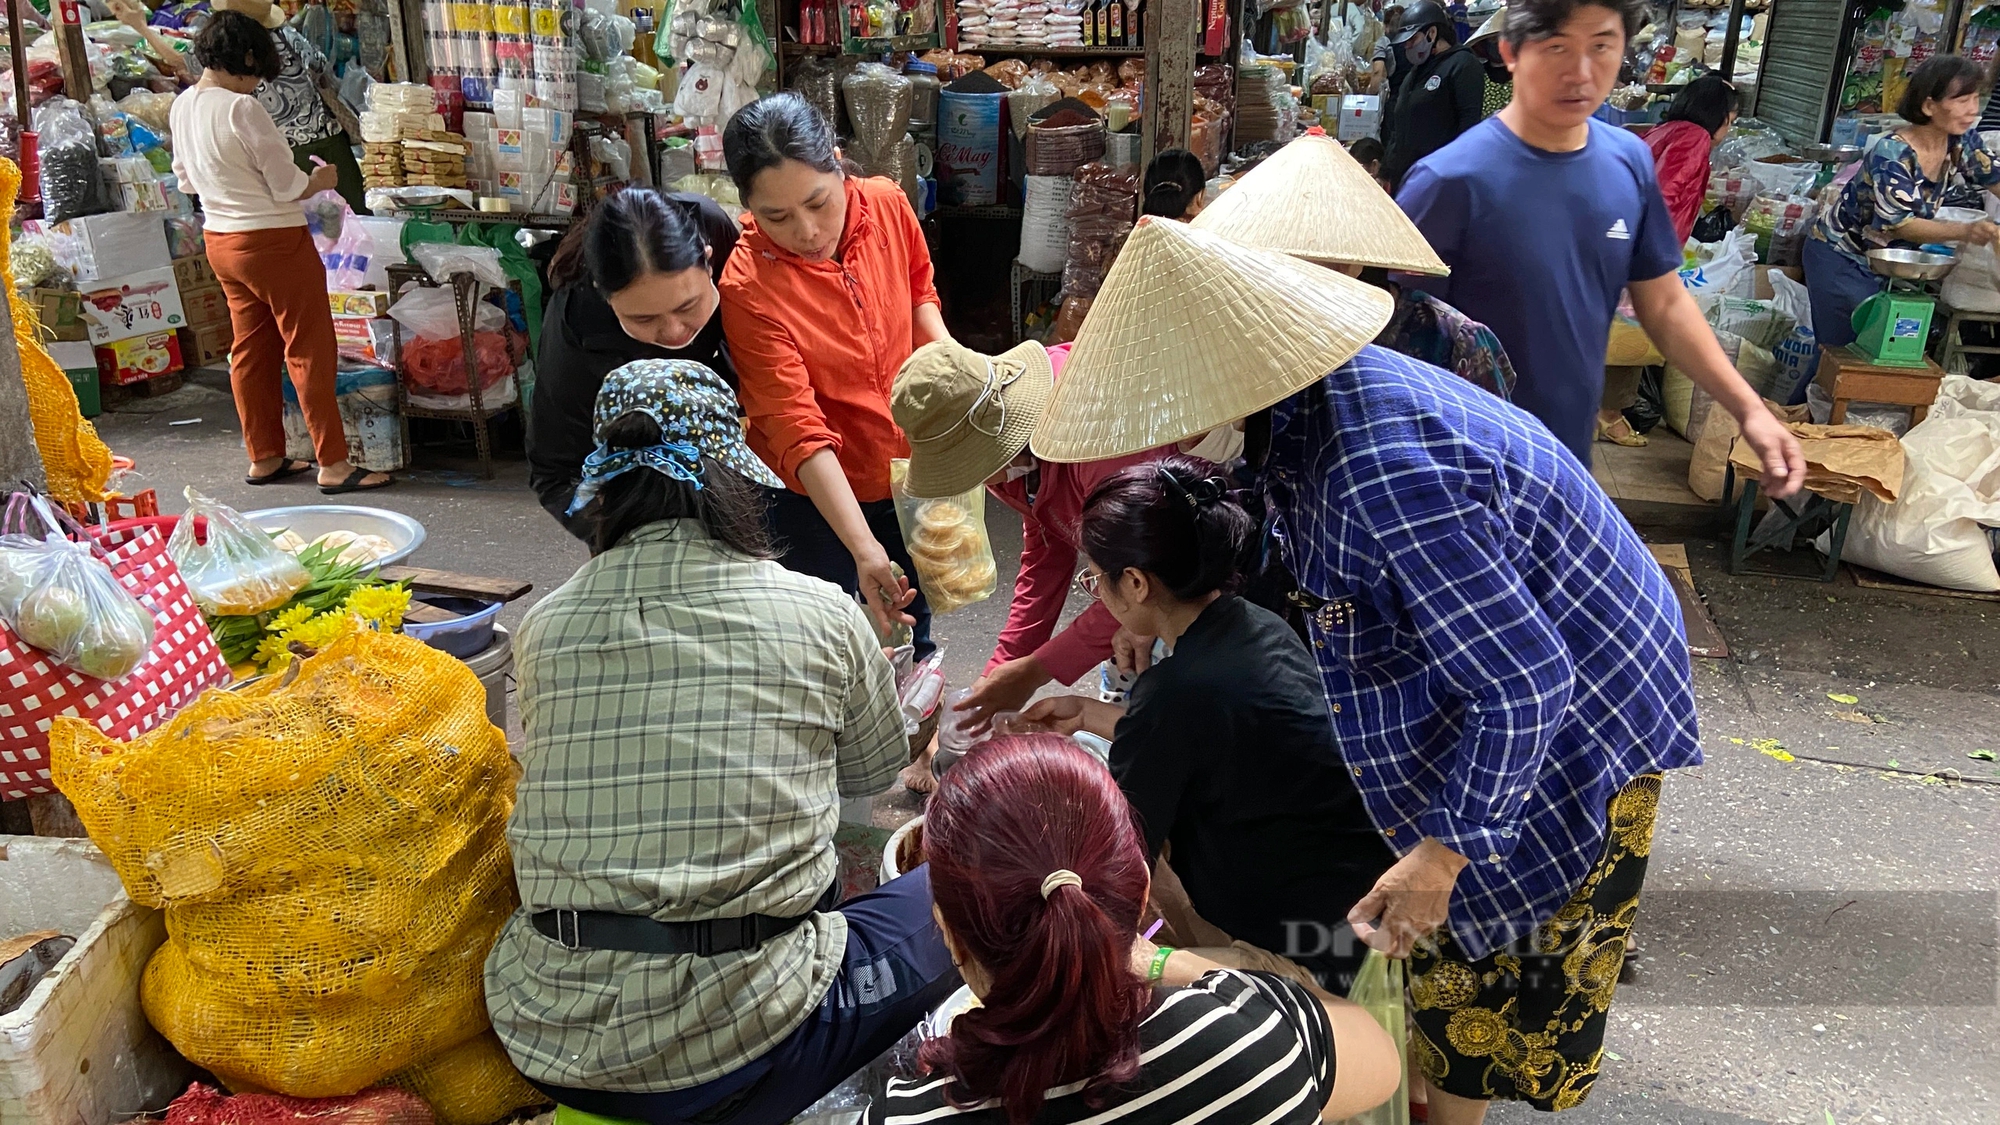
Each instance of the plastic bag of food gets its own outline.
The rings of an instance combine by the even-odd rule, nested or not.
[[[451,288],[421,287],[410,291],[396,301],[389,310],[391,316],[418,336],[433,339],[457,339],[460,335],[456,299]],[[475,313],[475,330],[479,332],[496,332],[505,327],[506,315],[490,302],[478,301]]]
[[[917,573],[918,584],[934,614],[948,613],[991,596],[996,586],[997,570],[984,522],[984,486],[977,486],[958,496],[943,498],[920,498],[909,495],[905,489],[909,461],[900,458],[891,461],[891,483],[899,524]]]
[[[198,605],[211,616],[251,615],[278,608],[309,583],[311,577],[295,558],[278,547],[266,533],[248,522],[240,513],[201,494],[190,486],[183,491],[189,508],[176,525],[167,547]],[[197,521],[205,520],[205,538],[197,543]]]
[[[41,166],[41,184],[45,221],[53,223],[107,210],[97,152],[97,133],[77,102],[67,98],[53,98],[35,111]]]
[[[1348,998],[1363,1009],[1384,1028],[1405,1064],[1397,1070],[1403,1077],[1397,1093],[1379,1107],[1344,1119],[1337,1125],[1407,1125],[1411,1121],[1407,1087],[1406,964],[1403,960],[1389,958],[1378,950],[1370,950],[1350,990]]]
[[[142,661],[152,644],[156,628],[151,613],[123,586],[87,544],[73,542],[56,531],[41,539],[26,535],[0,536],[0,616],[19,638],[60,664],[100,680],[121,679]],[[59,526],[38,498],[35,502],[49,527]]]

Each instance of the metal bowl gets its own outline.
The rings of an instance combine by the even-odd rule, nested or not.
[[[1851,145],[1814,145],[1806,148],[1803,152],[1808,159],[1819,163],[1843,166],[1859,159],[1863,151],[1862,147]]]
[[[392,544],[392,552],[378,561],[377,566],[394,565],[410,557],[426,540],[425,527],[412,517],[391,510],[351,505],[304,505],[259,510],[245,513],[246,519],[271,534],[290,529],[308,542],[328,532],[345,529],[358,535],[372,534],[382,536]]]
[[[1876,274],[1903,280],[1936,280],[1948,274],[1956,264],[1956,257],[1914,250],[1890,248],[1869,251],[1867,257],[1871,267]]]

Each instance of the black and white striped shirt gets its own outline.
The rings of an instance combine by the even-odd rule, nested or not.
[[[1255,1125],[1306,1125],[1317,1122],[1335,1076],[1331,1026],[1323,1006],[1298,983],[1263,973],[1215,970],[1186,988],[1161,993],[1141,1026],[1141,1072],[1131,1085],[1110,1091],[1097,1108],[1086,1104],[1081,1082],[1051,1089],[1035,1125],[1168,1125],[1195,1121]],[[870,1125],[920,1125],[948,1120],[957,1125],[1006,1125],[1006,1112],[997,1098],[959,1110],[945,1100],[948,1077],[934,1076],[889,1082],[885,1100],[871,1110]]]

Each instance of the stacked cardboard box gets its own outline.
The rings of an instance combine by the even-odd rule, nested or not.
[[[201,367],[221,365],[225,361],[234,338],[226,298],[206,257],[188,257],[175,260],[172,272],[179,286],[186,326],[181,332],[179,345],[182,356],[191,365]]]

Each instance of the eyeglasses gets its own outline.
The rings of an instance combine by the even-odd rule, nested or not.
[[[1087,597],[1093,599],[1098,599],[1103,575],[1098,572],[1087,569],[1078,573],[1073,582],[1073,588]]]

